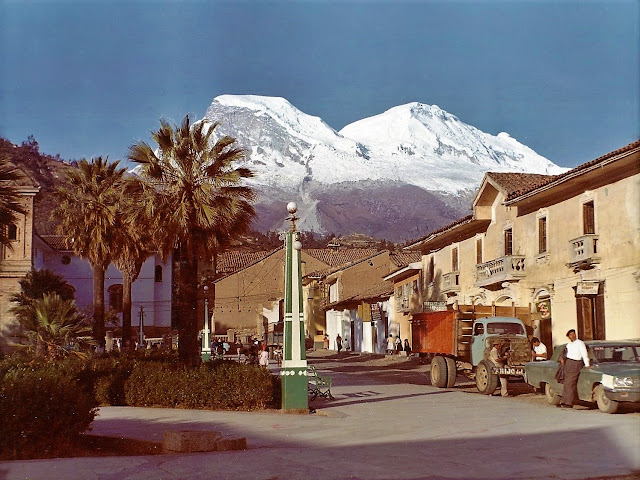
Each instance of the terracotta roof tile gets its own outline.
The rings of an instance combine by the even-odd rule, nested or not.
[[[507,201],[511,200],[525,194],[556,181],[560,181],[566,177],[573,177],[575,174],[587,169],[618,155],[637,148],[640,147],[640,139],[621,148],[608,153],[593,160],[580,165],[562,174],[553,176],[548,176],[546,181],[540,183],[535,185],[531,185],[527,188],[512,191],[507,197]]]
[[[391,253],[390,258],[391,262],[399,268],[403,268],[411,263],[420,262],[422,258],[421,252],[401,252],[397,253]]]
[[[65,236],[61,235],[39,235],[40,238],[52,248],[56,250],[68,251],[73,249],[67,247],[65,240]]]
[[[507,193],[507,197],[518,192],[530,190],[547,183],[552,180],[558,177],[558,175],[526,174],[528,173],[507,173],[487,172],[487,176],[491,178],[505,189]]]
[[[421,242],[429,238],[451,229],[458,226],[469,222],[473,220],[473,215],[469,215],[451,223],[431,232],[424,236],[416,240],[410,241],[403,247],[406,248],[410,246]]]
[[[274,250],[253,252],[233,251],[227,251],[217,256],[217,273],[227,275],[243,269],[263,259],[280,249],[280,248]]]
[[[331,267],[335,267],[348,264],[349,263],[376,255],[380,250],[373,248],[355,248],[353,249],[306,249],[304,250],[307,254],[328,265]]]

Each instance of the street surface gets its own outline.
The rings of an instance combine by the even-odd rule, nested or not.
[[[488,397],[475,393],[474,384],[468,380],[452,389],[437,389],[429,385],[428,368],[413,357],[377,358],[367,355],[345,354],[338,361],[334,352],[315,352],[309,360],[321,373],[332,376],[334,400],[318,399],[310,404],[317,412],[310,415],[286,414],[274,411],[252,412],[227,412],[118,407],[101,408],[91,433],[162,442],[162,431],[168,429],[220,431],[226,435],[247,437],[248,451],[125,457],[109,457],[0,462],[0,480],[79,479],[85,480],[190,479],[326,480],[337,479],[532,479],[637,478],[640,471],[640,411],[626,408],[623,414],[607,415],[585,404],[572,410],[554,408],[523,384],[509,384],[511,397]]]

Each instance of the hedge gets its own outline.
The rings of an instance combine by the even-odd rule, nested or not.
[[[94,397],[81,387],[77,379],[69,377],[65,371],[54,366],[48,367],[23,365],[25,366],[5,370],[0,380],[0,448],[0,459],[16,459],[54,456],[69,449],[79,435],[88,429],[96,414],[97,403]]]

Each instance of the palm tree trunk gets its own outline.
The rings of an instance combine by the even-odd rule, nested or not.
[[[178,319],[179,346],[178,350],[180,362],[190,366],[196,366],[200,362],[198,337],[199,327],[197,305],[198,273],[198,260],[195,254],[182,251],[180,254],[179,280]]]
[[[132,283],[131,276],[125,272],[123,275],[123,300],[122,309],[123,307],[122,316],[122,344],[124,349],[130,350],[132,346],[131,339],[132,306]]]
[[[94,316],[93,332],[97,345],[104,348],[105,344],[104,304],[104,293],[105,269],[100,266],[93,266],[93,290]]]

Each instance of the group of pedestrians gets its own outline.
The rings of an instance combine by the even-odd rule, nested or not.
[[[405,339],[403,343],[399,336],[394,337],[390,334],[387,339],[387,354],[390,355],[396,354],[399,355],[404,351],[407,355],[411,354],[412,350],[408,339]]]

